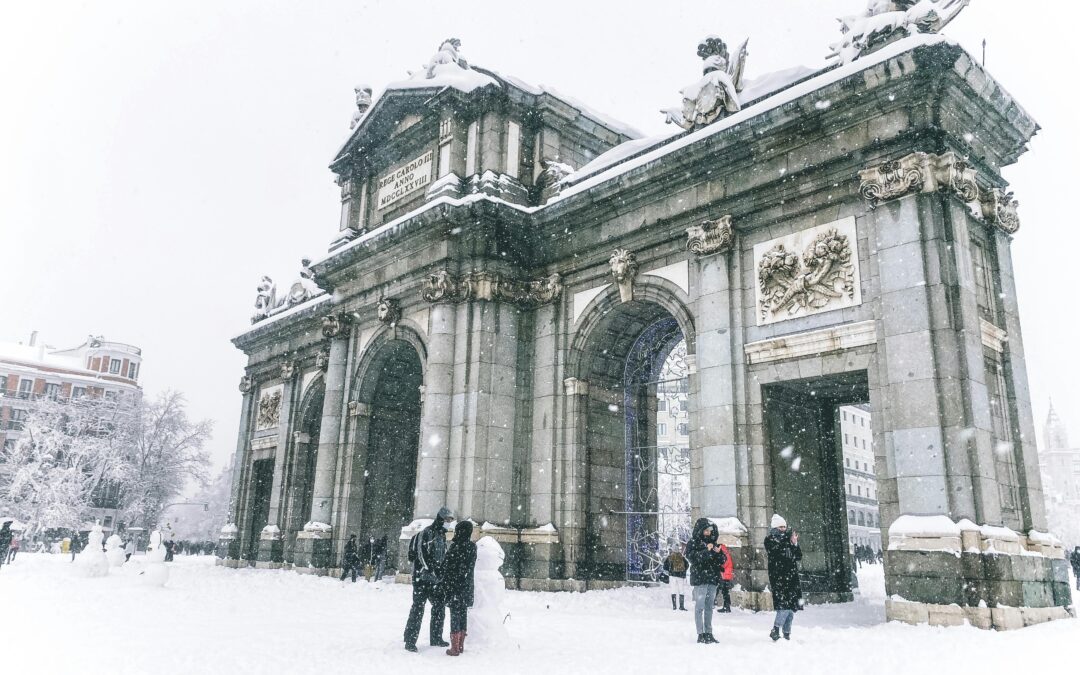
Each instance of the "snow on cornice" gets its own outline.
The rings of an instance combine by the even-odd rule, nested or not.
[[[331,295],[327,293],[323,293],[302,303],[296,305],[288,309],[261,320],[233,337],[233,341],[241,339],[261,329],[276,323],[282,320],[300,313],[305,310],[315,307],[331,299]]]
[[[940,44],[957,44],[942,35],[920,33],[903,39],[870,55],[844,65],[831,69],[745,107],[740,111],[702,129],[685,135],[658,148],[614,165],[571,184],[550,200],[547,204],[554,204],[616,178],[634,169],[638,168],[783,105],[860,72],[919,47]],[[657,144],[667,139],[659,138]],[[617,146],[612,152],[622,146]]]

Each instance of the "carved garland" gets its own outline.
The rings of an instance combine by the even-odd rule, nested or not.
[[[878,166],[860,171],[860,194],[870,202],[871,208],[875,208],[882,202],[917,193],[947,192],[955,195],[964,203],[977,204],[984,221],[1011,235],[1020,228],[1016,208],[1017,204],[1012,195],[997,188],[981,189],[978,183],[978,174],[973,166],[951,151],[939,155],[921,152],[916,152],[899,159],[887,161]]]
[[[855,269],[852,260],[852,249],[847,236],[834,229],[829,229],[816,236],[800,257],[797,252],[787,250],[783,244],[778,244],[763,254],[758,265],[760,292],[760,311],[763,319],[783,311],[793,314],[801,310],[820,310],[835,299],[855,296]]]
[[[271,428],[277,426],[279,422],[279,417],[282,398],[282,394],[280,390],[272,393],[264,393],[259,400],[257,416],[257,428],[262,429]]]
[[[561,277],[558,273],[530,281],[523,281],[498,273],[486,271],[475,271],[459,277],[451,274],[444,269],[428,275],[421,290],[422,298],[429,302],[462,302],[470,300],[499,301],[514,304],[524,309],[531,309],[554,301],[562,292]]]
[[[732,225],[732,218],[729,214],[718,219],[702,221],[701,225],[695,225],[687,228],[687,249],[694,254],[701,256],[719,253],[726,253],[732,250],[734,242],[734,231]]]

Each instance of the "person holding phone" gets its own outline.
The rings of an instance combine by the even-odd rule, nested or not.
[[[699,518],[695,524],[692,536],[687,545],[686,557],[690,563],[690,584],[693,588],[695,622],[698,634],[698,643],[712,644],[717,642],[712,633],[712,619],[718,587],[721,581],[726,557],[717,542],[718,532],[715,525],[707,518]]]
[[[770,524],[771,530],[763,542],[768,559],[768,576],[776,615],[770,637],[774,641],[778,641],[782,630],[784,639],[790,640],[790,636],[794,613],[802,608],[802,593],[798,567],[798,563],[802,557],[798,534],[788,528],[786,520],[778,514],[773,514]]]

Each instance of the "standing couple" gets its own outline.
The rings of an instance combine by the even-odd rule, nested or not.
[[[469,520],[460,521],[454,529],[453,539],[448,546],[446,539],[446,524],[454,522],[454,514],[448,507],[442,507],[431,524],[413,537],[409,544],[408,559],[413,567],[413,599],[404,635],[405,649],[411,652],[418,651],[416,644],[419,635],[426,604],[431,603],[430,646],[451,647],[446,651],[447,655],[456,656],[464,652],[464,640],[467,634],[467,609],[473,605],[474,591],[474,570],[477,554],[476,544],[471,541],[473,525]],[[451,626],[451,644],[442,639],[446,605],[450,606]]]

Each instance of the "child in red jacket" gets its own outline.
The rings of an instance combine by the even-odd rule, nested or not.
[[[720,585],[723,601],[723,606],[717,611],[721,613],[731,613],[731,608],[730,591],[733,586],[733,577],[734,577],[732,556],[728,548],[725,544],[720,544],[720,548],[725,556],[725,561],[722,572],[722,580]]]

